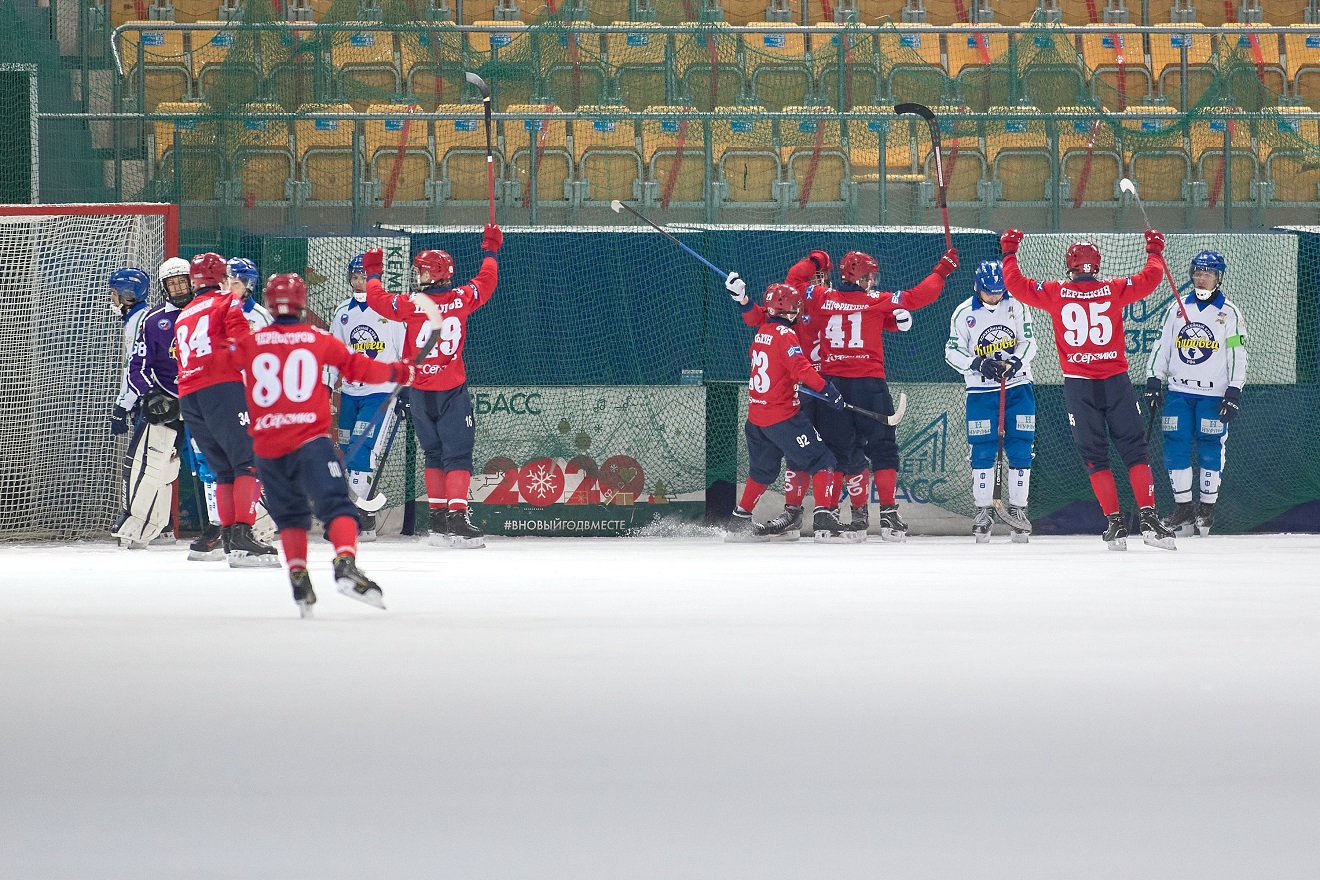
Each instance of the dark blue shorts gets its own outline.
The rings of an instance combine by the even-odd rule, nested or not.
[[[757,426],[748,421],[745,426],[751,479],[767,485],[778,479],[782,462],[786,461],[790,469],[809,474],[836,468],[836,459],[806,416],[800,412],[791,418],[766,427]]]
[[[425,467],[472,472],[475,434],[473,408],[467,385],[446,391],[427,391],[414,388],[409,390],[409,404],[417,439],[424,452]]]
[[[232,484],[236,476],[255,476],[255,461],[252,440],[247,430],[249,420],[244,385],[239,382],[225,382],[198,390],[181,398],[181,411],[189,432],[214,473],[218,484]]]
[[[342,464],[335,444],[328,437],[319,437],[280,458],[257,458],[257,470],[263,486],[263,500],[278,529],[291,528],[310,529],[313,508],[318,519],[328,526],[333,519],[342,516],[358,517],[357,508],[351,499]]]
[[[872,470],[898,469],[899,459],[895,426],[845,410],[835,410],[823,404],[818,407],[817,426],[829,446],[835,450],[844,474],[856,474],[865,469],[869,460]],[[884,415],[893,415],[894,407],[885,379],[876,377],[825,377],[839,390],[845,402]]]
[[[1127,372],[1104,379],[1064,378],[1064,395],[1075,445],[1090,473],[1110,469],[1109,454],[1109,438],[1113,440],[1125,467],[1149,463],[1144,420],[1139,409],[1132,381]]]

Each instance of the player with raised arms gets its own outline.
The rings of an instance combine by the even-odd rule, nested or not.
[[[308,536],[313,511],[326,526],[326,535],[334,549],[333,572],[339,592],[375,607],[384,609],[382,590],[355,565],[359,523],[336,446],[330,435],[329,389],[321,382],[324,367],[333,367],[351,381],[410,383],[416,372],[412,364],[380,361],[348,350],[337,338],[304,322],[307,297],[305,282],[298,274],[273,275],[267,282],[265,295],[275,317],[273,325],[225,342],[232,364],[246,376],[246,397],[257,467],[284,551],[294,598],[303,617],[308,617],[317,599],[307,568]]]
[[[1169,474],[1176,507],[1164,525],[1173,530],[1208,535],[1212,526],[1225,457],[1228,424],[1238,413],[1247,371],[1246,324],[1239,308],[1226,298],[1220,287],[1227,267],[1224,257],[1216,251],[1202,251],[1192,259],[1189,271],[1194,290],[1183,300],[1191,321],[1184,321],[1175,302],[1165,318],[1158,344],[1153,349],[1148,363],[1145,396],[1151,412],[1164,408],[1162,422],[1164,463]],[[1193,504],[1193,443],[1199,468],[1199,503]],[[1165,379],[1168,384],[1167,404],[1162,401]]]
[[[1025,544],[1032,527],[1026,515],[1033,450],[1036,407],[1030,366],[1036,352],[1031,311],[1007,293],[1000,261],[982,261],[975,272],[975,293],[953,311],[945,354],[946,362],[964,376],[967,392],[966,419],[972,474],[973,503],[977,510],[972,532],[977,543],[989,543],[993,523],[995,475],[999,425],[1004,429],[1004,450],[1009,470],[1007,510],[1000,510],[1000,517],[1012,528],[1011,541]]]
[[[389,435],[393,418],[399,417],[397,412],[380,414],[380,407],[388,399],[393,388],[391,383],[366,384],[349,380],[332,368],[327,373],[327,381],[332,391],[339,383],[338,438],[341,450],[347,455],[357,437],[367,436],[346,464],[349,486],[360,499],[368,495],[381,450],[377,448],[378,438]],[[367,277],[363,267],[363,255],[357,255],[349,262],[346,273],[351,295],[338,306],[330,323],[330,332],[351,350],[386,362],[400,360],[403,354],[406,328],[402,322],[391,320],[373,310],[367,303]],[[375,539],[375,515],[362,511],[360,540],[369,541]]]
[[[481,243],[483,257],[480,270],[468,283],[454,286],[454,260],[443,250],[423,250],[413,259],[422,295],[434,302],[443,316],[438,343],[418,365],[418,377],[409,394],[409,406],[415,431],[425,459],[425,481],[429,506],[429,544],[459,548],[484,548],[484,533],[471,522],[468,509],[475,430],[473,407],[467,386],[463,352],[467,339],[467,322],[471,314],[490,300],[498,281],[497,253],[503,242],[502,230],[494,223],[485,225]],[[408,296],[386,293],[381,282],[384,264],[382,249],[368,249],[362,260],[367,277],[367,305],[378,314],[405,323],[404,356],[411,360],[428,342],[433,331],[424,312]]]
[[[220,341],[239,340],[252,333],[240,298],[226,289],[229,269],[223,256],[203,252],[190,261],[190,278],[195,297],[175,318],[175,337],[182,415],[192,437],[216,475],[217,506],[230,567],[270,567],[280,565],[276,550],[253,535],[258,490],[252,440],[247,431],[249,420],[241,369],[224,356],[218,356]]]
[[[1128,372],[1122,314],[1123,308],[1152,294],[1163,277],[1164,235],[1153,228],[1145,232],[1147,259],[1142,272],[1123,278],[1098,279],[1102,254],[1092,242],[1078,242],[1069,247],[1064,259],[1068,280],[1039,282],[1022,275],[1016,255],[1025,233],[1012,228],[1001,235],[1004,280],[1010,294],[1024,304],[1049,312],[1064,380],[1064,394],[1074,441],[1088,470],[1093,491],[1109,523],[1102,537],[1111,550],[1125,550],[1128,531],[1121,514],[1116,484],[1109,463],[1109,439],[1113,441],[1128,472],[1130,484],[1139,507],[1140,529],[1146,545],[1176,550],[1174,535],[1156,515],[1153,483],[1141,414]]]

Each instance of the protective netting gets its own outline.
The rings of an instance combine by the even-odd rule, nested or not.
[[[0,206],[0,305],[6,317],[0,332],[0,395],[6,402],[7,415],[0,426],[0,540],[105,536],[113,525],[121,507],[120,463],[125,444],[108,435],[108,417],[119,390],[124,363],[123,323],[111,308],[106,280],[114,269],[138,265],[152,274],[164,257],[165,219],[159,214],[14,215]],[[118,206],[100,206],[110,213]]]

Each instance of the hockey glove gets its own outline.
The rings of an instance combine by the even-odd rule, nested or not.
[[[1016,229],[1008,229],[1000,237],[1001,251],[1004,255],[1012,254],[1016,253],[1020,244],[1024,237],[1024,233],[1020,230]]]
[[[481,247],[483,251],[487,251],[493,254],[498,252],[502,245],[503,241],[503,234],[501,228],[495,224],[487,224],[484,228]]]
[[[1146,246],[1146,253],[1154,255],[1161,255],[1165,247],[1165,238],[1163,234],[1157,230],[1150,229],[1145,232]]]
[[[129,428],[129,415],[127,410],[120,406],[116,405],[112,410],[110,417],[110,432],[112,436],[116,436],[126,433]]]
[[[1007,366],[1003,372],[1003,378],[1006,380],[1011,380],[1020,372],[1023,366],[1022,360],[1015,355],[1002,362]]]
[[[833,384],[826,380],[825,387],[819,392],[824,403],[836,410],[842,410],[844,407],[844,402],[841,394]]]
[[[1230,385],[1226,390],[1224,397],[1221,402],[1218,413],[1219,420],[1225,424],[1229,423],[1237,414],[1240,408],[1240,403],[1241,389]]]
[[[396,362],[391,364],[391,377],[390,381],[405,386],[409,386],[413,384],[416,378],[416,366],[410,363],[404,362]]]
[[[1161,380],[1155,377],[1149,377],[1147,380],[1145,390],[1143,394],[1149,412],[1155,412],[1161,409],[1163,402],[1163,384]]]
[[[405,387],[401,389],[395,403],[395,411],[396,417],[402,418],[407,414],[410,407],[410,398],[409,389]]]
[[[912,326],[912,317],[910,311],[903,309],[894,309],[893,315],[899,332],[906,332],[910,330]]]
[[[814,250],[810,252],[809,257],[815,264],[819,272],[826,273],[830,272],[832,268],[832,264],[828,253],[822,250]]]
[[[1008,363],[979,355],[971,364],[972,371],[979,373],[987,382],[998,382],[1006,373],[1008,369]]]
[[[734,302],[741,306],[747,306],[749,301],[746,293],[746,288],[745,281],[741,278],[737,272],[730,272],[725,281],[725,286]]]
[[[373,278],[379,281],[383,274],[384,261],[383,256],[383,250],[379,248],[367,249],[363,256],[363,269],[369,280]]]
[[[935,274],[939,274],[941,277],[946,278],[959,268],[959,264],[957,251],[953,248],[949,248],[932,270]]]

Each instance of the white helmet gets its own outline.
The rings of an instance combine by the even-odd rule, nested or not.
[[[167,278],[182,275],[186,276],[190,274],[190,265],[188,261],[178,257],[174,257],[167,260],[160,265],[158,272],[158,280],[163,283]]]
[[[158,279],[163,297],[168,302],[178,308],[182,308],[192,300],[193,296],[190,280],[191,267],[188,261],[176,256],[165,261],[160,266],[158,272]],[[176,290],[172,295],[167,280],[182,277],[188,282],[181,285],[175,284]]]

